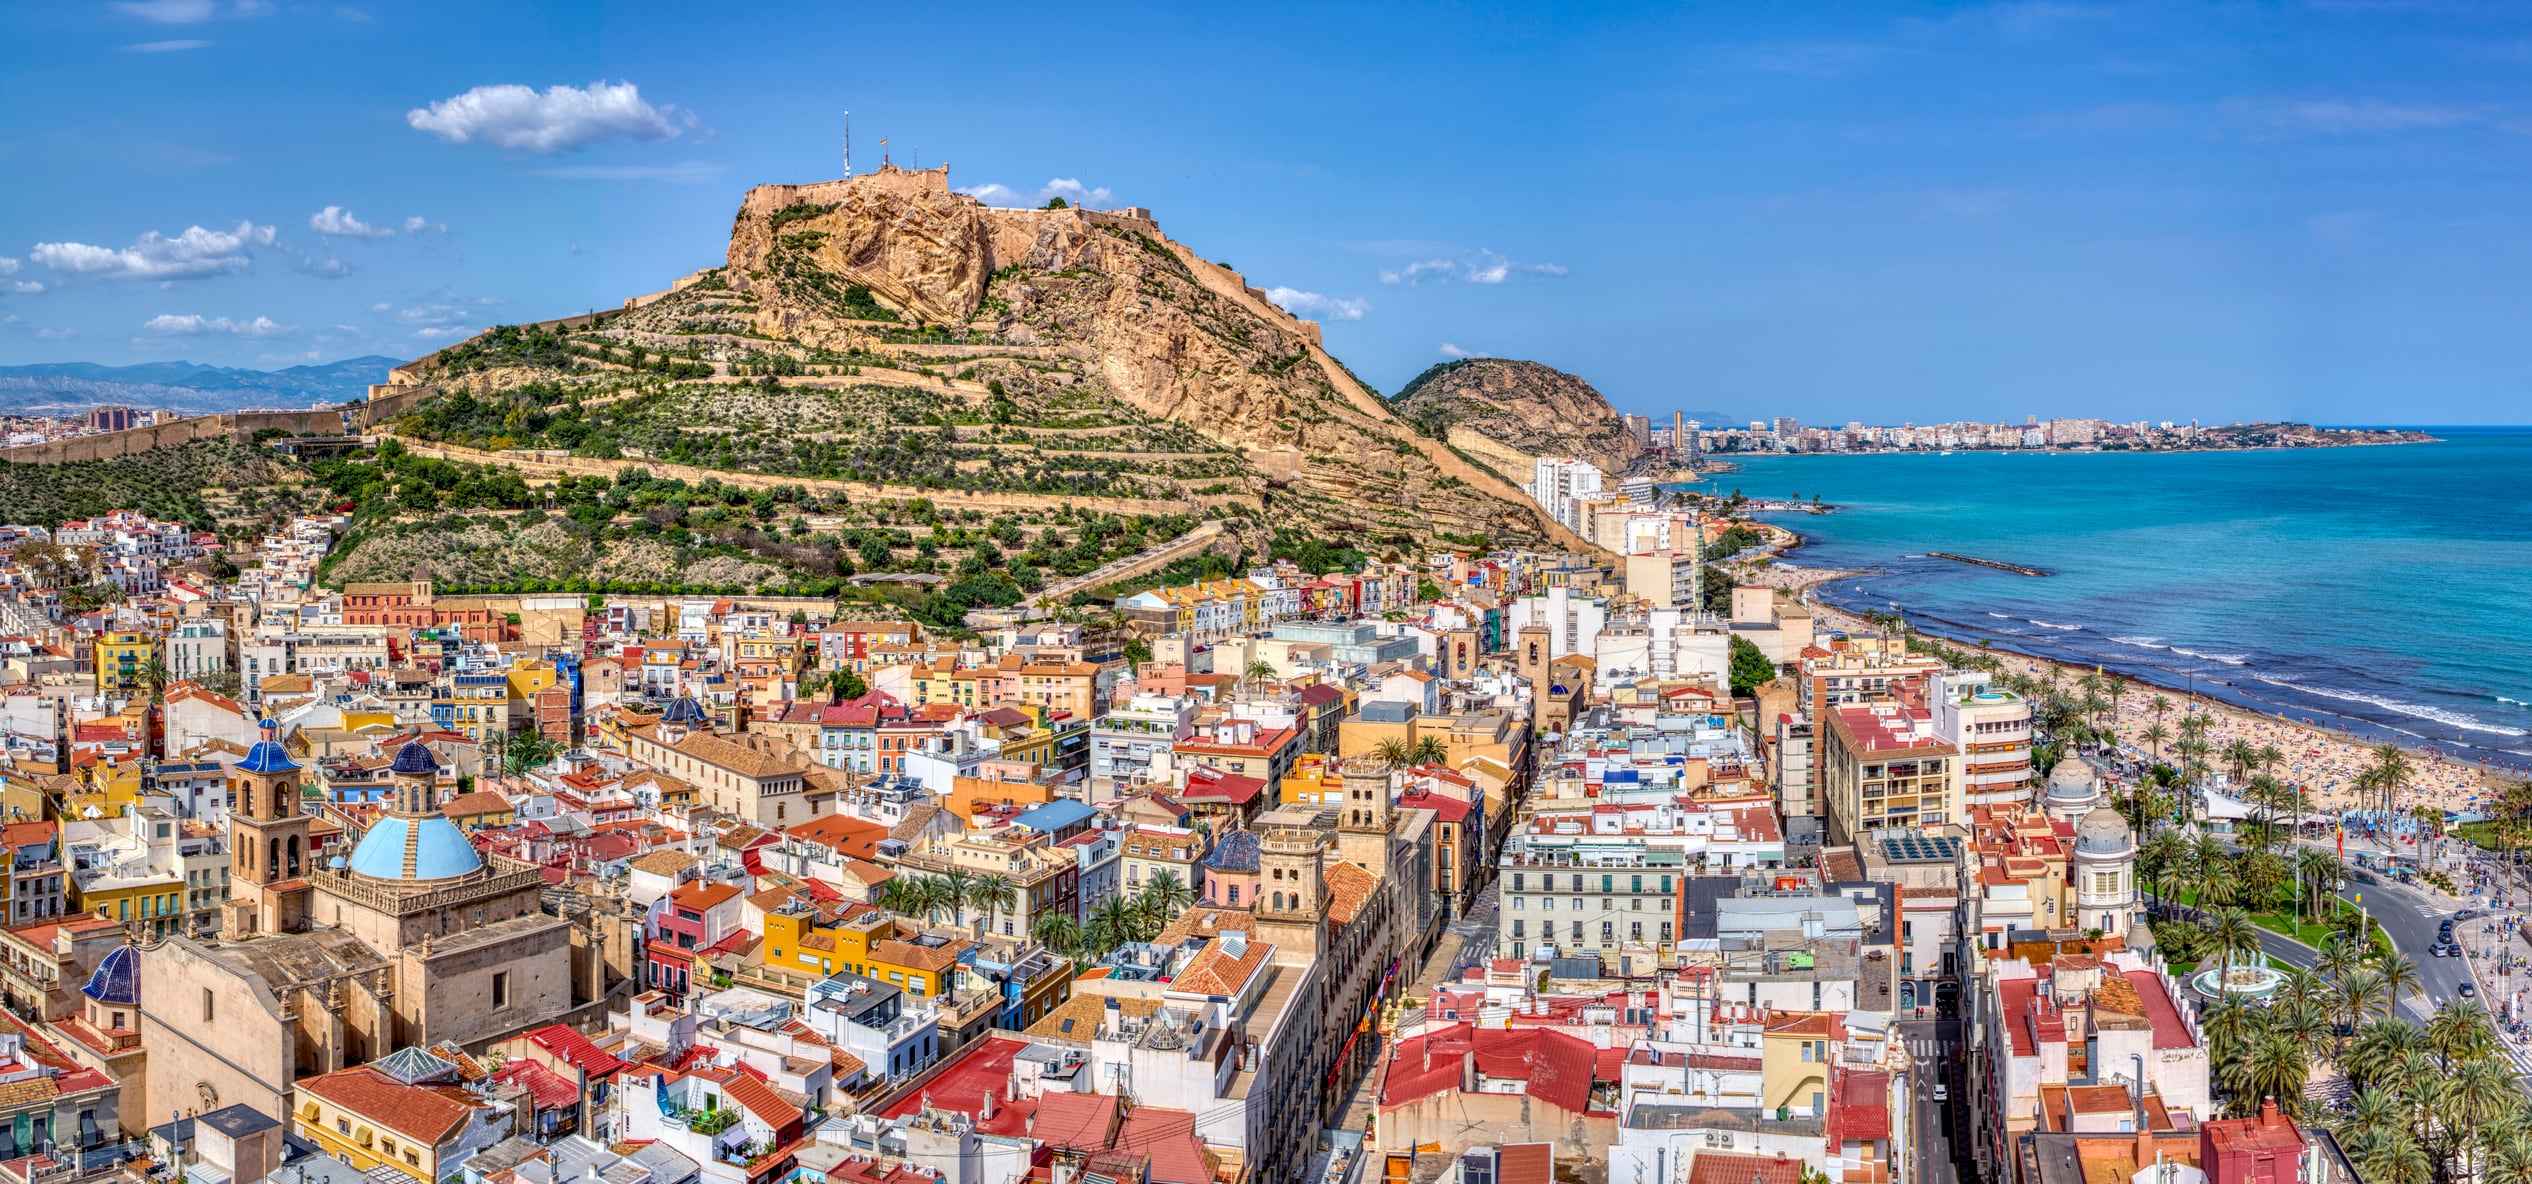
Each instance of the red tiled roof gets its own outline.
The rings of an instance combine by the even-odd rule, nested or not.
[[[724,1088],[731,1098],[774,1127],[783,1128],[799,1121],[803,1116],[801,1110],[783,1099],[768,1085],[752,1076],[740,1072],[725,1083]]]
[[[300,1080],[296,1088],[312,1093],[350,1112],[424,1144],[436,1146],[465,1122],[472,1107],[446,1094],[424,1087],[406,1085],[368,1068],[360,1067]]]
[[[1827,1145],[1833,1150],[1845,1143],[1888,1139],[1892,1135],[1888,1101],[1890,1074],[1881,1070],[1839,1070],[1834,1081],[1827,1125]]]
[[[700,910],[708,909],[738,896],[739,890],[736,886],[725,883],[707,883],[696,881],[682,885],[672,892],[671,900],[678,907]]]
[[[625,1067],[623,1061],[597,1046],[587,1036],[575,1029],[563,1024],[555,1024],[526,1033],[526,1038],[540,1048],[572,1065],[593,1078],[607,1076]]]
[[[1395,1045],[1390,1068],[1381,1096],[1381,1106],[1394,1107],[1460,1087],[1463,1058],[1473,1052],[1477,1069],[1488,1078],[1523,1081],[1525,1093],[1577,1114],[1588,1110],[1597,1055],[1592,1043],[1553,1029],[1473,1030],[1466,1022],[1448,1025]]]
[[[1702,1149],[1696,1152],[1687,1184],[1801,1184],[1802,1162],[1787,1158],[1733,1153]]]

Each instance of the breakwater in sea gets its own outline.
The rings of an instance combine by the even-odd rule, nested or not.
[[[1875,570],[1822,588],[1822,599],[1857,612],[1901,610],[1932,631],[2201,691],[2257,710],[2445,748],[2472,759],[2519,767],[2532,758],[2532,646],[2519,640],[2524,591],[2532,581],[2532,430],[2437,429],[2444,442],[2414,447],[2160,454],[1793,457],[1748,459],[1738,481],[1752,497],[1814,492],[1842,506],[1838,515],[1770,517],[1806,536],[1802,565]],[[2051,579],[1934,557],[2005,555]]]
[[[2045,570],[1989,559],[1939,552],[1928,552],[1926,557],[2000,570],[2027,577],[2046,577],[2051,574]]]

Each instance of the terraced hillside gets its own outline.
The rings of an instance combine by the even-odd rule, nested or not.
[[[518,466],[530,475],[597,474],[628,463],[724,474],[732,482],[795,481],[849,506],[919,496],[944,509],[1176,514],[1225,522],[1224,548],[1262,548],[1274,526],[1405,554],[1441,535],[1573,545],[1501,478],[1414,431],[1321,349],[1315,325],[1292,318],[1232,272],[1171,242],[1140,212],[990,209],[948,190],[946,171],[889,170],[846,181],[751,190],[733,230],[728,262],[624,310],[545,326],[507,327],[398,369],[411,409],[391,422],[406,443]]]

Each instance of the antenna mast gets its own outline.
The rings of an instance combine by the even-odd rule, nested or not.
[[[850,160],[850,110],[843,111],[844,123],[843,176],[847,178],[852,177],[852,172]]]

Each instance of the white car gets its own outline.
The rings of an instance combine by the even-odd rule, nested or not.
[[[1945,1083],[1938,1080],[1932,1085],[1932,1099],[1937,1102],[1944,1102],[1948,1100],[1948,1090]]]

